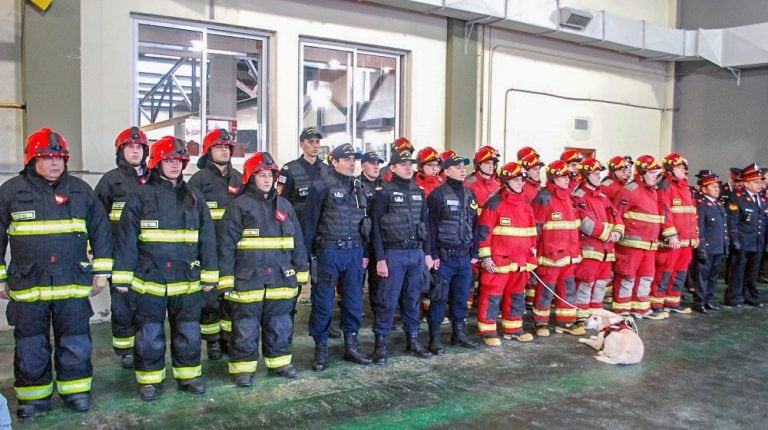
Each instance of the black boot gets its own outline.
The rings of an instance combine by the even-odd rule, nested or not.
[[[92,399],[90,393],[77,393],[79,394],[68,395],[64,401],[68,408],[75,412],[87,412],[91,408],[92,404]]]
[[[440,356],[445,354],[445,352],[441,340],[440,325],[436,325],[434,326],[430,326],[429,331],[430,335],[429,346],[429,351],[434,355]]]
[[[471,349],[479,349],[479,344],[469,339],[466,332],[466,327],[464,321],[455,321],[453,325],[453,330],[451,338],[451,346],[460,346],[464,348]]]
[[[406,338],[406,351],[411,353],[415,356],[421,358],[429,358],[433,355],[428,350],[424,348],[420,341],[418,331],[413,333],[409,333]]]
[[[312,366],[313,370],[317,371],[321,371],[325,370],[328,356],[328,347],[327,342],[317,342],[315,348],[314,357]]]
[[[222,355],[222,350],[221,345],[219,340],[210,340],[206,342],[207,346],[207,355],[209,360],[217,360],[221,359]]]
[[[373,363],[382,365],[387,363],[388,358],[387,355],[387,338],[383,335],[375,335],[375,344],[373,354]]]
[[[372,364],[371,358],[363,353],[360,347],[357,333],[344,333],[344,339],[345,343],[344,348],[344,359],[357,364],[366,365]]]

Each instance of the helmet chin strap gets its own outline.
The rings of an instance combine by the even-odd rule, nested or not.
[[[585,176],[586,182],[594,188],[596,189],[599,188],[599,183],[597,184],[595,184],[590,180],[589,175],[587,175]]]

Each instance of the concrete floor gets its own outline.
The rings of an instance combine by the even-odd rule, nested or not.
[[[121,368],[111,350],[109,324],[93,325],[94,349],[94,409],[85,415],[68,412],[56,396],[52,412],[21,423],[14,418],[14,428],[184,428],[189,429],[278,427],[283,428],[519,428],[692,429],[764,429],[768,420],[768,307],[727,308],[708,314],[674,315],[671,319],[660,321],[642,320],[638,324],[647,352],[640,365],[610,366],[592,359],[593,351],[570,335],[555,335],[526,344],[506,340],[501,347],[469,351],[450,347],[446,356],[424,360],[404,355],[402,334],[392,334],[389,365],[364,367],[341,361],[342,340],[331,339],[331,368],[319,374],[310,370],[313,345],[305,330],[309,304],[300,305],[299,334],[295,338],[294,362],[301,372],[295,381],[268,377],[262,364],[252,388],[234,388],[226,374],[226,361],[203,361],[204,374],[208,381],[208,392],[200,397],[176,391],[173,380],[166,381],[166,393],[157,401],[147,403],[139,401],[132,372]],[[13,337],[10,332],[0,333],[0,393],[7,397],[13,414],[15,410],[12,368]],[[361,339],[366,352],[371,350],[373,341],[368,317]],[[447,339],[449,327],[443,329]]]

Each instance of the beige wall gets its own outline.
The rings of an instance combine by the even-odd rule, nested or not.
[[[483,104],[480,144],[496,146],[507,161],[514,159],[516,151],[523,146],[534,146],[547,161],[557,158],[565,146],[595,148],[598,159],[605,160],[612,155],[649,153],[657,157],[670,149],[671,114],[659,110],[671,106],[673,83],[670,66],[663,62],[641,61],[635,57],[497,29],[487,30],[483,40],[484,69]],[[588,132],[574,131],[574,118],[587,118],[591,124]],[[589,101],[570,101],[562,97],[632,104],[652,108],[646,109]],[[529,92],[548,93],[543,95]]]

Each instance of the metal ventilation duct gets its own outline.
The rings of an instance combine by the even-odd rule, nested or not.
[[[768,65],[768,23],[722,29],[709,29],[686,30],[655,25],[644,21],[634,20],[611,14],[567,4],[558,0],[364,0],[370,2],[422,13],[427,13],[459,19],[474,23],[486,24],[495,27],[535,34],[576,43],[584,44],[661,61],[707,60],[721,67],[738,69]],[[577,9],[591,14],[592,18],[583,29],[567,27],[560,23],[560,11],[564,8]]]

